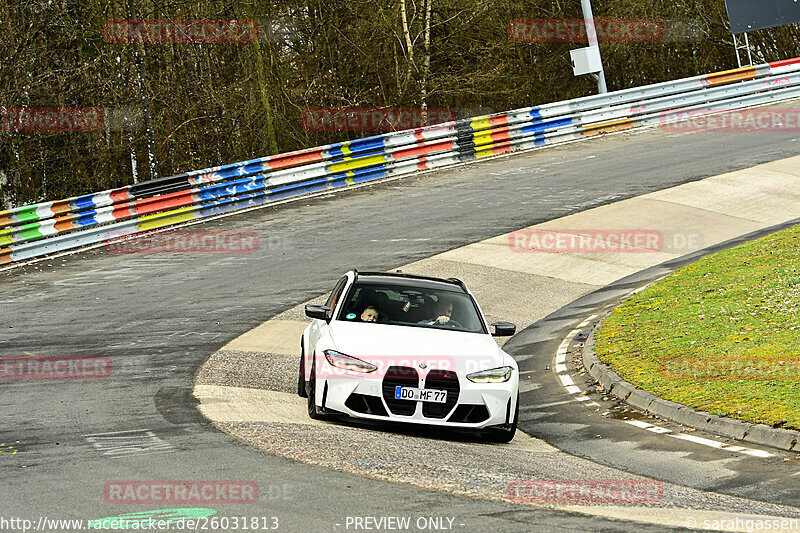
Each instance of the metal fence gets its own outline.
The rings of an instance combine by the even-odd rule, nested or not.
[[[591,137],[598,134],[663,123],[668,114],[678,111],[702,115],[800,98],[800,58],[641,87],[391,133],[204,169],[74,198],[23,206],[0,213],[0,265],[22,261],[184,222],[331,190],[466,162],[480,158]]]

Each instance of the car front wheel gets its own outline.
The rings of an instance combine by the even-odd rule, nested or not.
[[[515,435],[518,423],[519,413],[519,395],[518,393],[516,402],[514,420],[508,428],[491,428],[485,431],[482,436],[484,440],[496,443],[507,443],[511,441]]]
[[[301,354],[299,366],[298,379],[297,388],[297,392],[300,397],[307,397],[305,377],[304,374],[304,348],[303,343],[301,338]]]
[[[316,385],[315,366],[315,362],[313,362],[310,373],[307,390],[307,405],[309,417],[316,420],[320,420],[324,419],[324,415],[318,409],[315,402],[315,389]]]

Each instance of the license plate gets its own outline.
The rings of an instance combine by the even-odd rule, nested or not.
[[[447,398],[447,391],[445,390],[423,389],[397,386],[395,389],[395,399],[402,400],[406,400],[441,403],[445,403]]]

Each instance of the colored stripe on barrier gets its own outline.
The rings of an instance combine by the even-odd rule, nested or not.
[[[506,153],[657,123],[663,113],[681,109],[698,110],[703,103],[707,112],[790,99],[800,95],[800,57],[691,78],[478,117],[358,139],[193,171],[124,187],[52,202],[44,202],[0,212],[0,245],[9,248],[11,259],[31,257],[99,241],[103,226],[124,228],[125,232],[144,231],[243,208],[407,174]],[[717,89],[740,81],[739,85],[729,89]],[[682,107],[670,105],[678,97]]]
[[[713,87],[744,81],[751,80],[756,78],[756,67],[745,67],[737,69],[722,72],[708,76],[709,85]]]

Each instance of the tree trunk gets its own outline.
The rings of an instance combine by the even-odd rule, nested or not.
[[[272,107],[269,95],[269,81],[265,72],[264,65],[264,60],[259,40],[255,39],[253,43],[253,47],[255,54],[256,71],[257,75],[260,99],[264,110],[264,117],[266,129],[267,145],[268,155],[278,154],[278,148]]]
[[[150,179],[155,179],[159,177],[158,163],[155,140],[155,135],[152,118],[149,93],[143,57],[141,43],[133,43],[133,49],[141,98],[141,105],[145,121],[148,153],[149,173]],[[129,19],[133,19],[134,8],[133,10],[132,0],[127,0],[127,12]]]
[[[406,0],[400,0],[400,4],[402,28],[406,44],[407,54],[406,61],[407,59],[407,65],[406,76],[404,84],[404,88],[406,87],[411,77],[412,69],[414,65],[414,58],[413,45],[410,34],[406,6]]]
[[[425,55],[421,83],[421,105],[422,111],[421,116],[423,125],[428,125],[427,104],[427,86],[430,70],[431,51],[430,44],[431,22],[432,0],[425,0],[425,15],[424,38],[424,51]]]

